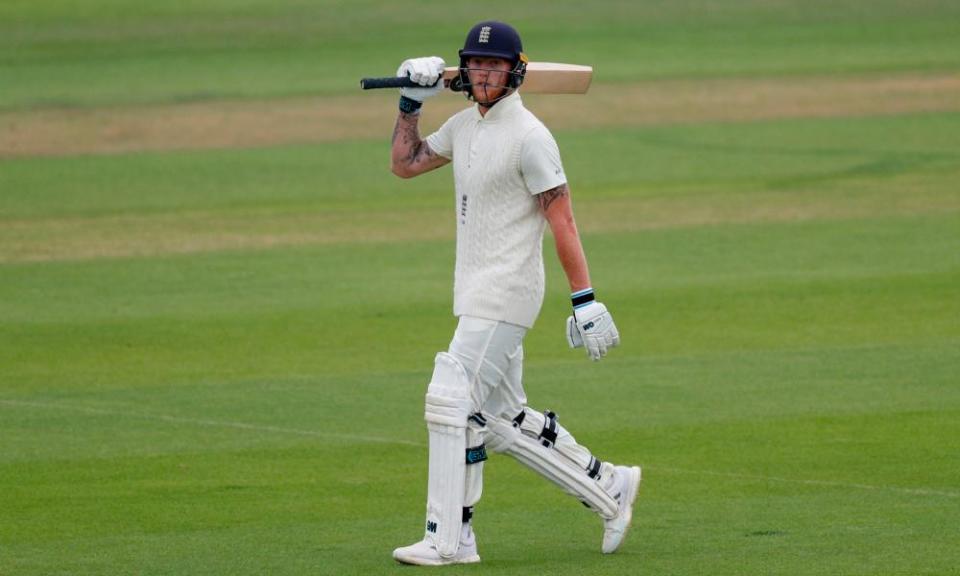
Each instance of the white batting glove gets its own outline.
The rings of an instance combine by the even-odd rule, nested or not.
[[[573,298],[575,303],[574,314],[567,319],[567,340],[571,348],[585,347],[589,357],[595,361],[599,360],[606,355],[608,349],[619,345],[620,340],[618,331],[606,306],[594,300],[592,290],[576,293]],[[586,302],[577,303],[578,299],[582,300],[589,298]]]
[[[442,79],[445,63],[443,59],[435,56],[404,60],[398,69],[397,77],[408,77],[414,82],[423,87],[416,88],[401,88],[400,92],[402,96],[421,103],[426,99],[440,93],[444,87]]]

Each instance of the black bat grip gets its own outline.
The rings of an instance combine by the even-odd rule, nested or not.
[[[360,84],[361,88],[365,90],[372,89],[393,88],[414,87],[422,87],[415,83],[408,77],[399,77],[395,76],[393,77],[365,78],[361,79]]]
[[[365,78],[361,79],[360,84],[361,88],[365,90],[371,89],[392,88],[402,88],[406,87],[417,88],[422,86],[414,82],[408,77],[382,77],[378,78]],[[455,92],[462,91],[462,86],[458,77],[454,77],[448,83],[442,79],[438,81],[444,82],[447,87]]]

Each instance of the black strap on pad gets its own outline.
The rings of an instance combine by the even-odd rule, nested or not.
[[[558,417],[554,412],[548,410],[544,412],[545,419],[544,426],[538,437],[542,445],[548,448],[552,447],[556,442],[559,430]],[[517,428],[521,427],[525,419],[525,412],[523,409],[517,416],[513,418],[513,426]]]
[[[587,468],[588,476],[595,480],[599,480],[599,477],[601,469],[601,461],[594,457],[591,457],[591,461]]]
[[[544,412],[545,418],[544,426],[539,436],[542,445],[548,448],[552,447],[556,442],[558,435],[559,427],[557,415],[553,412],[548,410]]]

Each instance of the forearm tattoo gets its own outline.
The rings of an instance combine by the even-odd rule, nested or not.
[[[403,156],[402,161],[405,165],[411,165],[418,161],[430,159],[436,155],[427,144],[425,140],[421,139],[418,128],[418,124],[419,114],[401,113],[398,117],[392,139],[392,144],[396,145],[399,139],[401,146],[407,153]]]
[[[543,212],[547,211],[552,203],[558,199],[568,195],[569,191],[567,184],[566,183],[536,195],[536,197]]]

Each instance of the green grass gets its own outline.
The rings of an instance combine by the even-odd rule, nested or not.
[[[758,171],[748,170],[753,147],[732,145],[700,154],[721,133],[717,127],[638,130],[613,136],[674,157],[689,174],[672,177],[676,164],[655,166],[636,184],[636,207],[661,192],[679,210],[700,203],[716,207],[744,195],[753,206],[804,202],[804,192],[776,184],[815,174],[816,202],[861,215],[782,222],[735,222],[605,232],[602,222],[584,231],[596,283],[624,334],[624,346],[598,365],[566,349],[560,330],[566,310],[562,275],[550,259],[548,303],[527,341],[527,388],[534,406],[556,410],[578,437],[605,458],[642,463],[647,473],[635,530],[622,555],[602,559],[598,553],[599,523],[576,504],[503,457],[493,457],[478,520],[486,574],[527,570],[578,573],[696,573],[708,562],[716,574],[766,573],[943,574],[953,570],[960,499],[956,486],[960,399],[956,376],[960,338],[960,217],[955,210],[898,214],[898,193],[936,202],[957,200],[947,181],[958,163],[936,134],[953,116],[856,121],[859,129],[885,137],[885,146],[836,137],[834,154],[810,153],[825,134],[843,134],[844,121],[767,123],[729,127],[758,146],[779,126],[789,137]],[[382,573],[395,571],[388,552],[418,535],[425,475],[421,397],[434,352],[445,346],[454,325],[449,315],[451,251],[449,240],[353,243],[165,256],[5,264],[0,285],[0,362],[3,366],[0,471],[5,519],[0,530],[0,566],[6,573]],[[198,197],[163,193],[205,178],[189,170],[171,170],[167,179],[141,179],[127,198],[96,195],[115,175],[187,161],[230,180],[234,167],[334,154],[331,144],[305,148],[6,162],[12,173],[24,165],[90,177],[72,206],[57,201],[57,190],[22,198],[7,213],[36,220],[127,213],[157,215],[257,208],[267,221],[292,209],[361,211],[380,195],[410,193],[429,210],[448,201],[441,179],[427,181],[430,199],[415,186],[366,175],[370,195],[306,194],[314,177],[307,169],[286,174],[300,192],[212,185]],[[586,166],[577,204],[585,212],[624,197],[622,181],[593,186]],[[896,151],[934,162],[905,163],[893,173],[844,169],[875,153],[896,158]],[[605,133],[560,134],[584,149],[611,136]],[[912,176],[931,182],[929,190],[899,190],[898,179]],[[706,177],[715,153],[732,160],[712,183]],[[374,155],[383,145],[356,143],[347,148]],[[872,189],[876,194],[844,194],[851,186]],[[909,135],[926,129],[926,145]]]
[[[456,324],[450,312],[453,253],[449,171],[406,182],[388,174],[385,138],[259,149],[0,159],[0,574],[390,574],[412,571],[394,564],[389,552],[420,537],[427,479],[422,397],[436,351],[445,348]],[[645,473],[633,531],[617,556],[599,554],[601,524],[590,512],[505,456],[491,456],[476,521],[483,564],[450,571],[489,574],[943,575],[960,573],[960,385],[960,114],[944,113],[557,131],[596,287],[618,323],[624,344],[599,364],[566,347],[562,329],[568,308],[565,282],[547,239],[548,295],[538,324],[527,337],[525,382],[532,407],[555,410],[577,438],[606,460],[642,464]],[[164,102],[197,97],[346,93],[362,72],[394,69],[397,54],[457,43],[476,13],[465,5],[422,12],[373,2],[332,3],[280,2],[50,2],[0,4],[0,108]],[[945,2],[728,3],[691,2],[603,3],[587,13],[574,2],[511,6],[529,44],[559,60],[593,61],[604,82],[655,77],[957,70],[956,6]]]
[[[223,98],[251,98],[314,94],[352,94],[362,76],[393,74],[403,55],[438,54],[452,64],[466,31],[477,19],[495,15],[515,23],[523,32],[527,51],[534,60],[578,62],[595,65],[598,82],[621,82],[655,78],[945,70],[960,67],[960,10],[955,2],[935,0],[765,2],[760,0],[659,2],[594,1],[586,11],[581,2],[520,3],[496,0],[481,7],[433,0],[410,7],[367,0],[362,2],[282,0],[273,2],[200,0],[146,4],[123,0],[88,2],[13,0],[0,7],[0,108],[107,105]]]

